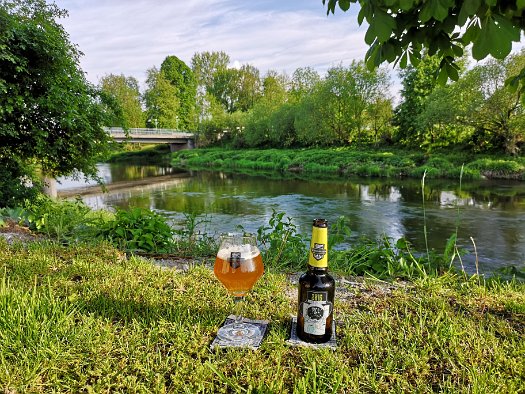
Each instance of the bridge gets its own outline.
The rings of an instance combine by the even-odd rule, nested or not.
[[[155,144],[169,144],[171,152],[184,149],[193,149],[195,146],[195,136],[193,133],[185,132],[173,129],[141,128],[129,128],[127,134],[121,127],[106,127],[105,129],[108,134],[113,137],[116,142],[140,143]]]

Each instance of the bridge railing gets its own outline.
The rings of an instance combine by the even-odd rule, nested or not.
[[[176,134],[177,136],[190,138],[194,136],[194,134],[189,132],[173,129],[146,128],[145,128],[128,128],[128,135],[165,135],[167,136]],[[125,131],[120,127],[105,127],[106,132],[111,135],[115,136],[116,135],[121,136],[125,135]]]

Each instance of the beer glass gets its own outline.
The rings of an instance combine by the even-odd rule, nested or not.
[[[264,271],[263,263],[260,251],[257,246],[255,236],[251,234],[230,233],[221,235],[219,249],[216,258],[214,268],[214,273],[217,278],[234,298],[234,301],[236,306],[235,321],[220,328],[217,335],[221,340],[235,344],[240,344],[248,342],[261,334],[258,326],[243,321],[240,311],[241,304],[245,296],[252,288],[256,282],[262,275]]]

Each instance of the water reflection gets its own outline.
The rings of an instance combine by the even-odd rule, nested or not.
[[[426,181],[424,211],[421,183],[417,180],[351,179],[335,181],[278,180],[261,177],[217,172],[184,172],[174,169],[134,166],[107,166],[102,168],[109,173],[111,182],[162,176],[162,182],[84,198],[87,204],[95,208],[118,207],[142,207],[159,211],[171,219],[175,226],[183,224],[185,212],[207,217],[207,231],[216,233],[233,229],[241,223],[248,232],[268,223],[273,210],[284,211],[305,234],[309,234],[312,218],[322,216],[334,222],[341,214],[348,218],[354,237],[362,235],[377,237],[383,234],[395,239],[405,236],[419,252],[426,250],[423,218],[425,212],[429,248],[442,252],[448,238],[458,229],[459,246],[474,251],[471,236],[476,243],[481,270],[487,272],[500,265],[523,265],[525,261],[525,184],[521,182],[505,182],[485,181],[462,183],[446,180]],[[470,272],[474,272],[475,255],[464,256],[464,263]]]

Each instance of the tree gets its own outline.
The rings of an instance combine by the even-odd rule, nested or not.
[[[425,1],[405,0],[382,1],[378,0],[361,0],[357,22],[361,25],[365,19],[369,25],[364,40],[370,47],[365,57],[368,67],[376,67],[385,61],[398,63],[404,69],[409,62],[416,67],[419,62],[425,49],[430,56],[436,55],[440,59],[439,68],[439,80],[444,83],[448,77],[456,81],[459,77],[459,67],[456,60],[462,57],[466,46],[472,44],[473,59],[480,60],[490,55],[498,59],[504,59],[511,51],[513,42],[519,42],[521,33],[525,31],[525,2],[521,0],[429,0]],[[323,4],[327,4],[327,13],[334,13],[337,5],[344,11],[349,10],[351,2],[356,4],[358,0],[323,0]],[[521,78],[522,88],[525,88],[525,67],[517,77],[510,82],[514,87],[518,87]]]
[[[419,146],[424,140],[425,127],[419,121],[419,115],[424,111],[426,99],[432,92],[435,88],[437,84],[434,75],[439,66],[439,58],[428,56],[423,58],[417,67],[410,66],[401,72],[402,84],[401,96],[402,100],[401,104],[396,108],[394,122],[398,127],[398,131],[395,139],[399,142],[413,146]]]
[[[88,83],[79,65],[80,52],[69,42],[68,35],[55,20],[67,14],[53,4],[49,5],[43,0],[22,0],[0,1],[0,165],[7,172],[8,178],[0,177],[0,205],[12,204],[30,190],[28,179],[35,179],[36,166],[44,173],[54,177],[80,171],[87,177],[97,178],[96,162],[109,150],[111,139],[103,129],[108,116],[100,104],[107,99],[98,89]],[[16,195],[5,191],[16,189]]]
[[[309,66],[304,68],[299,68],[295,70],[292,76],[291,87],[291,91],[292,95],[296,100],[300,100],[304,95],[312,92],[316,84],[320,82],[321,78],[317,72]]]
[[[183,129],[191,130],[195,127],[196,121],[196,106],[197,83],[194,75],[191,69],[181,60],[175,56],[167,56],[161,65],[160,69],[164,77],[175,89],[175,95],[179,101],[179,109],[178,114],[179,118],[177,127]]]
[[[208,119],[212,111],[212,103],[207,98],[210,93],[213,86],[214,76],[217,72],[226,70],[231,58],[225,52],[219,51],[221,52],[203,52],[194,54],[191,61],[191,67],[197,83],[197,96],[196,103],[198,115],[198,121],[201,122]]]
[[[248,111],[255,103],[261,95],[261,84],[259,76],[259,71],[255,67],[248,65],[244,65],[239,69],[230,68],[217,71],[214,75],[212,86],[209,91],[224,107],[229,114],[237,111]]]
[[[122,126],[135,128],[144,127],[144,114],[142,108],[139,88],[139,84],[136,78],[132,77],[127,77],[123,75],[117,75],[109,74],[100,79],[99,85],[101,90],[112,96],[119,105],[122,110],[122,120],[113,118],[107,126]]]
[[[207,92],[213,84],[213,78],[215,73],[222,70],[225,70],[230,62],[230,58],[229,55],[222,51],[216,52],[215,51],[211,52],[206,51],[199,53],[195,53],[191,60],[191,66],[198,86],[203,88],[204,92]]]
[[[376,70],[370,71],[365,68],[363,63],[354,61],[349,67],[338,66],[328,70],[325,79],[315,85],[312,93],[304,96],[300,103],[297,117],[295,123],[299,139],[308,145],[348,144],[354,141],[362,142],[367,139],[365,134],[371,129],[371,125],[367,123],[369,119],[367,112],[381,97],[385,97],[385,93],[388,89],[388,74],[383,70]]]
[[[146,79],[147,88],[144,97],[146,108],[147,125],[150,127],[172,128],[179,129],[179,124],[180,102],[177,96],[177,90],[165,76],[163,71],[153,67],[147,71],[147,81]]]
[[[273,116],[283,104],[286,103],[288,94],[287,89],[288,81],[286,75],[281,75],[271,69],[265,76],[262,83],[263,89],[263,95],[250,110],[247,119],[245,131],[245,140],[248,146],[266,146],[270,145],[277,146],[282,146],[282,135],[280,126],[284,124]]]

